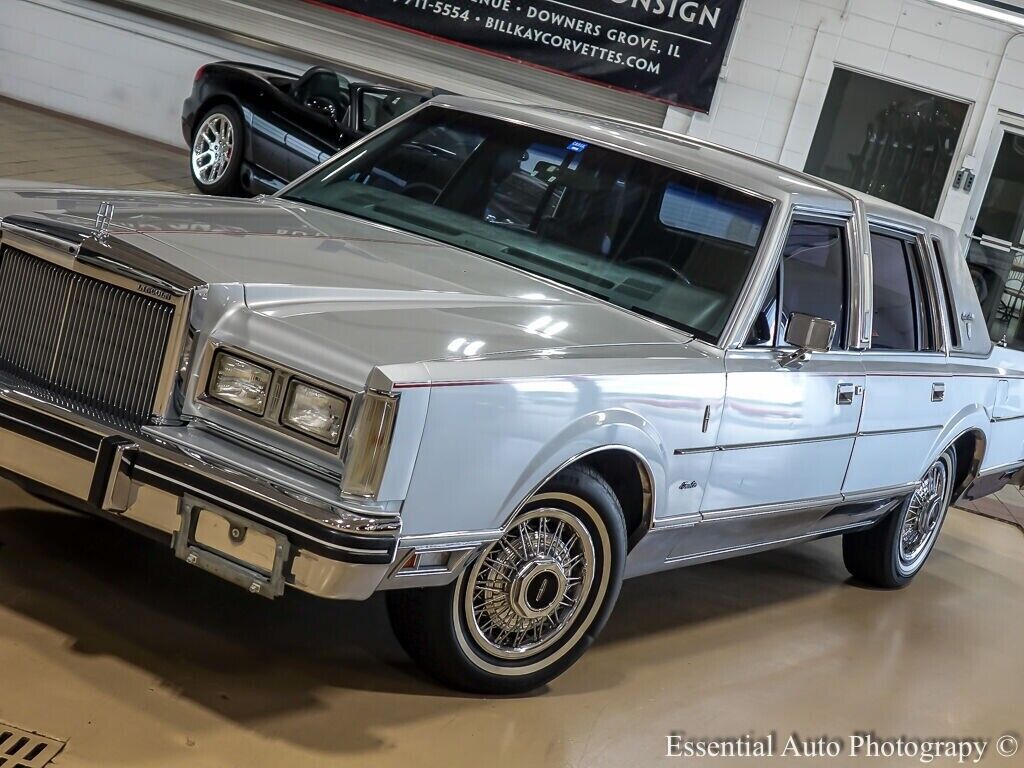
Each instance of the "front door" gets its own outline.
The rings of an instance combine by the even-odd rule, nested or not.
[[[776,540],[804,534],[819,521],[821,508],[838,501],[858,429],[864,381],[860,353],[844,349],[849,309],[850,246],[846,221],[821,219],[793,221],[774,290],[770,291],[744,349],[730,350],[726,356],[726,401],[709,480],[700,510],[706,522],[734,520],[738,530],[755,541]],[[795,312],[835,321],[837,330],[832,352],[813,353],[803,364],[784,366],[780,361],[789,352],[784,338],[789,317]]]
[[[992,338],[997,341],[1005,336],[1010,346],[1024,350],[1024,329],[1020,320],[1024,309],[1024,128],[1001,124],[996,129],[992,144],[993,149],[980,177],[985,183],[984,191],[976,197],[969,221],[969,238],[968,261]]]

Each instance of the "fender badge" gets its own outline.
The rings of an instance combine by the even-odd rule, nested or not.
[[[678,487],[682,490],[694,489],[698,487],[698,483],[695,481],[685,481]]]

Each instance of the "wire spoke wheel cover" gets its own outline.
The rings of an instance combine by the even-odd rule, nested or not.
[[[503,675],[530,674],[551,664],[572,649],[590,625],[603,600],[609,581],[609,541],[599,514],[582,499],[565,494],[540,494],[533,499],[533,508],[521,514],[503,537],[488,547],[463,576],[463,588],[455,592],[456,610],[462,615],[460,641],[480,667]]]
[[[192,170],[197,179],[205,185],[215,185],[223,179],[231,163],[235,149],[235,140],[234,129],[229,118],[222,113],[214,112],[206,118],[196,133],[191,156]]]
[[[929,552],[937,534],[947,507],[950,493],[950,469],[945,460],[941,457],[928,469],[910,500],[899,534],[898,546],[899,564],[902,571],[910,573],[917,569]]]

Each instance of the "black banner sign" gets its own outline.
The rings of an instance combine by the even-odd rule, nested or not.
[[[726,50],[743,0],[319,0],[319,3],[491,53],[629,91],[634,91],[693,110],[709,111]]]

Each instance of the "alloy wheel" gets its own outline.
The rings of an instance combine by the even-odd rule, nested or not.
[[[203,184],[208,186],[215,185],[223,179],[229,167],[235,151],[235,140],[234,129],[228,117],[221,113],[215,112],[206,118],[197,132],[193,145],[191,159],[194,175]]]

